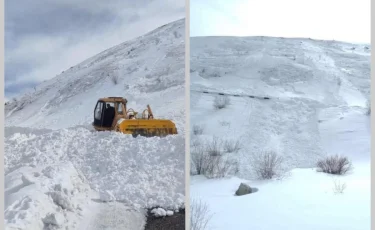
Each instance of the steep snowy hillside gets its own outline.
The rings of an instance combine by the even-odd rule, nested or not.
[[[329,229],[368,230],[370,225],[370,118],[367,114],[370,95],[370,46],[331,41],[321,41],[309,39],[294,39],[263,37],[193,37],[191,41],[191,84],[192,164],[191,194],[193,200],[199,199],[207,204],[213,217],[210,221],[210,229],[302,229]],[[328,155],[346,155],[353,163],[354,169],[352,173],[341,177],[315,172],[316,162]],[[254,169],[254,163],[258,154],[270,151],[283,157],[277,177],[271,180],[260,181]],[[233,177],[219,180],[206,178],[196,174],[206,158],[199,157],[204,151],[222,158],[222,167],[215,169],[222,173]],[[233,196],[242,181],[259,189],[256,193],[237,198]],[[334,195],[335,182],[347,185],[342,197]],[[216,177],[222,174],[209,175]],[[220,109],[217,105],[223,105]]]
[[[192,124],[204,125],[207,133],[213,133],[224,138],[237,139],[242,138],[247,144],[247,151],[255,152],[264,147],[275,148],[285,156],[292,167],[310,167],[323,152],[321,148],[318,125],[320,120],[319,114],[329,107],[340,107],[344,112],[346,107],[357,107],[365,111],[367,101],[370,97],[370,53],[369,46],[348,44],[328,41],[318,41],[306,39],[292,39],[257,37],[249,38],[216,37],[198,38],[192,38],[191,45],[191,108]],[[217,94],[208,94],[203,92],[214,93],[227,93],[233,95],[230,99],[232,104],[229,108],[213,113],[213,101]],[[247,177],[246,151],[241,159],[243,167],[240,172],[242,176]],[[266,100],[255,97],[267,97],[271,99]],[[230,126],[221,126],[229,121]]]
[[[139,38],[129,41],[107,50],[75,66],[37,87],[36,91],[6,104],[5,153],[5,220],[8,229],[145,229],[147,208],[161,207],[173,213],[184,207],[184,125],[185,121],[184,84],[184,41],[185,21],[182,19],[159,28]],[[162,138],[134,138],[130,136],[112,132],[96,132],[91,129],[94,109],[98,97],[121,96],[129,100],[128,107],[141,111],[149,104],[153,110],[155,117],[170,119],[176,123],[179,134]]]
[[[5,106],[6,126],[20,126],[55,129],[91,124],[93,117],[93,111],[98,97],[121,96],[128,99],[130,107],[137,110],[143,110],[148,103],[153,109],[155,116],[176,120],[179,130],[183,130],[184,108],[184,19],[179,21],[163,26],[143,36],[121,44],[105,51],[71,68],[37,87],[36,91],[13,101]]]

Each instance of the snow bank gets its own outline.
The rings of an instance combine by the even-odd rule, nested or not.
[[[5,143],[5,173],[7,177],[19,168],[32,167],[30,168],[49,167],[67,162],[71,162],[77,170],[81,171],[92,188],[99,193],[112,194],[115,199],[134,207],[150,207],[159,206],[173,209],[177,209],[183,205],[184,199],[184,138],[178,135],[161,138],[148,138],[140,137],[136,139],[128,135],[110,132],[92,132],[82,127],[49,132],[44,134],[16,133],[6,138]]]
[[[197,176],[191,178],[191,197],[205,203],[208,207],[208,214],[212,216],[207,229],[216,229],[220,230],[233,229],[262,229],[266,230],[281,229],[298,230],[302,229],[311,230],[319,229],[336,230],[344,229],[353,230],[369,230],[371,221],[370,203],[371,197],[371,180],[370,167],[357,169],[357,174],[343,177],[337,177],[317,172],[312,169],[293,169],[290,176],[282,181],[272,181],[267,183],[254,181],[248,181],[236,178],[217,180],[210,180]],[[238,197],[233,195],[242,181],[259,190],[255,193]],[[335,183],[347,185],[342,194],[335,193]]]
[[[22,167],[6,174],[5,179],[5,217],[6,229],[55,229],[74,228],[79,220],[79,216],[82,215],[82,209],[88,202],[88,195],[90,188],[82,173],[75,169],[72,163],[68,161],[62,161],[55,164],[45,165],[40,165],[33,167]]]

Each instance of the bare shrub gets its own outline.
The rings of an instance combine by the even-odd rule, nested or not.
[[[206,143],[206,149],[207,153],[211,156],[220,156],[221,154],[221,141],[216,137],[214,137],[211,142]]]
[[[259,179],[271,179],[281,174],[283,160],[284,159],[275,152],[271,151],[266,151],[261,153],[252,155],[251,164],[251,166],[253,170],[257,175]]]
[[[191,157],[191,175],[203,175],[209,178],[221,178],[226,176],[230,174],[234,174],[238,172],[238,162],[234,160],[231,160],[218,153],[219,149],[215,143],[219,143],[215,140],[212,142],[207,142],[204,144],[196,144],[192,146]]]
[[[370,116],[371,114],[371,103],[369,99],[366,104],[366,115]]]
[[[241,146],[240,141],[236,140],[238,141],[230,140],[226,140],[223,145],[224,151],[228,153],[238,152],[241,148]]]
[[[221,156],[212,156],[211,159],[213,163],[212,171],[209,171],[209,174],[205,175],[209,178],[223,178],[229,175],[232,175],[237,173],[239,169],[238,167],[238,163],[237,161],[228,159]]]
[[[330,156],[324,159],[317,162],[317,166],[319,171],[330,174],[341,175],[345,174],[351,170],[352,170],[352,164],[348,158],[336,155],[334,156]]]
[[[191,172],[191,174],[204,175],[208,172],[210,167],[211,167],[212,162],[210,162],[210,156],[205,152],[203,147],[200,145],[194,145],[196,146],[191,146],[193,147],[191,151],[190,159],[192,164],[191,170],[194,170],[195,168],[195,172]]]
[[[229,105],[230,101],[229,97],[225,96],[216,96],[214,100],[214,101],[213,105],[215,109],[221,109],[225,108]]]
[[[209,222],[212,217],[212,215],[209,210],[209,208],[207,204],[197,200],[192,199],[190,206],[190,229],[193,230],[203,230],[207,229],[208,225]]]
[[[230,122],[226,121],[219,121],[219,124],[222,126],[226,126],[230,127]]]
[[[111,76],[111,80],[116,86],[118,84],[119,78],[117,75],[113,75]]]
[[[191,141],[191,146],[194,148],[200,147],[202,145],[202,141],[198,138],[192,138]]]
[[[339,182],[341,181],[336,181],[335,179],[334,183],[333,192],[336,194],[342,194],[346,188],[346,184],[344,183]]]
[[[340,86],[342,85],[342,81],[340,77],[337,77],[337,85]]]
[[[196,135],[202,135],[203,134],[203,130],[204,130],[202,126],[196,125],[194,125],[193,128],[193,134]]]

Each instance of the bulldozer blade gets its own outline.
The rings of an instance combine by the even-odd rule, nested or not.
[[[116,130],[125,134],[130,134],[134,137],[140,136],[151,137],[155,136],[164,137],[168,135],[172,135],[177,134],[177,129],[175,125],[172,121],[168,120],[156,119],[147,120],[137,119],[120,119],[117,126]]]

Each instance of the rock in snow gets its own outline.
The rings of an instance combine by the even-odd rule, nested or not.
[[[252,193],[252,190],[250,186],[244,183],[241,183],[237,191],[236,190],[236,195],[239,196],[248,194]]]

